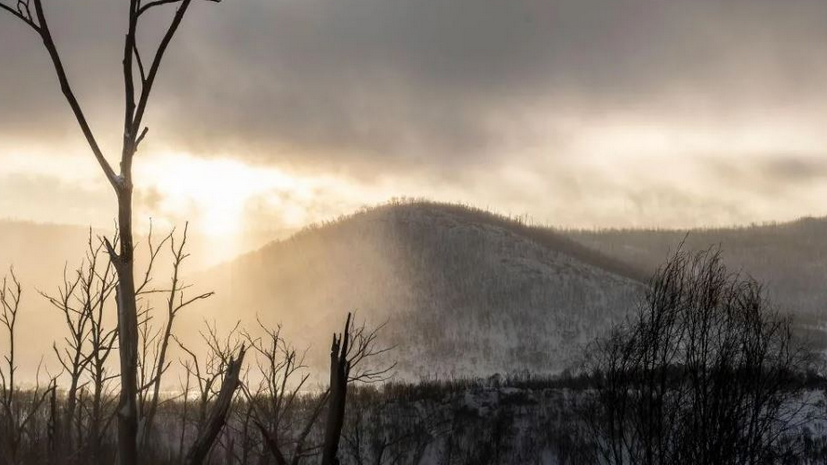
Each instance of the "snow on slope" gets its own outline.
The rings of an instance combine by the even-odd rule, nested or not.
[[[384,342],[397,347],[393,354],[401,374],[410,377],[439,377],[480,375],[520,371],[551,372],[566,368],[584,345],[629,311],[641,286],[620,263],[610,261],[547,230],[534,229],[491,214],[462,207],[419,202],[386,205],[310,229],[213,270],[207,277],[207,285],[218,292],[211,303],[213,314],[223,313],[227,323],[239,316],[249,328],[256,314],[268,325],[283,323],[285,332],[299,348],[313,344],[309,361],[317,367],[324,367],[330,334],[341,326],[346,312],[358,309],[358,316],[373,325],[388,322],[383,332]]]

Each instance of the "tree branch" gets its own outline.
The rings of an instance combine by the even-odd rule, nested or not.
[[[7,11],[16,17],[21,20],[32,28],[39,33],[41,29],[34,22],[31,17],[31,14],[28,9],[28,4],[26,4],[26,11],[28,14],[28,16],[24,14],[20,9],[16,10],[10,6],[0,2],[0,10],[4,10]]]
[[[144,5],[140,6],[137,13],[139,17],[141,15],[150,9],[159,6],[167,4],[175,3],[179,3],[183,0],[154,0]]]
[[[42,0],[33,0],[39,25],[38,30],[54,66],[60,84],[61,90],[70,106],[83,133],[94,155],[108,180],[117,193],[121,187],[120,178],[115,173],[100,148],[72,89],[60,56],[57,50],[48,25],[42,6]]]

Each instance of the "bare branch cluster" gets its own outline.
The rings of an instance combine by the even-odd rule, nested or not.
[[[729,273],[723,264],[718,250],[712,249],[695,254],[679,251],[654,275],[636,318],[615,329],[611,337],[599,342],[594,367],[599,386],[595,415],[591,420],[606,462],[653,464],[678,463],[774,463],[782,452],[780,444],[785,435],[808,419],[801,413],[806,404],[801,395],[803,387],[797,377],[809,364],[808,352],[793,337],[790,320],[771,308],[765,298],[761,286],[751,279]]]
[[[269,452],[279,465],[296,464],[303,458],[316,453],[318,446],[306,446],[307,439],[327,400],[327,391],[321,395],[307,418],[302,419],[296,418],[295,405],[310,376],[304,361],[306,351],[299,353],[281,336],[281,325],[272,330],[257,319],[258,325],[264,336],[256,338],[245,332],[245,337],[254,353],[254,365],[259,379],[258,383],[247,382],[242,386],[249,406],[244,422],[251,421],[260,433]],[[304,426],[296,430],[297,422]]]
[[[117,338],[117,327],[108,325],[107,311],[117,284],[117,278],[112,263],[103,255],[104,241],[95,239],[91,230],[88,235],[86,256],[80,266],[71,274],[64,267],[63,282],[55,295],[40,292],[63,316],[69,335],[64,338],[62,345],[53,344],[53,350],[69,381],[64,412],[58,422],[60,435],[56,439],[56,446],[63,453],[72,455],[84,451],[96,458],[106,429],[112,418],[109,397],[110,383],[117,375],[111,374],[107,363]],[[90,389],[92,399],[82,399]],[[78,411],[79,404],[82,411]]]
[[[12,268],[8,276],[4,277],[0,289],[0,322],[8,337],[8,352],[4,357],[6,364],[5,368],[0,367],[0,436],[3,442],[0,452],[0,458],[7,463],[18,463],[18,456],[24,439],[24,432],[30,431],[30,424],[38,420],[37,413],[50,394],[54,392],[55,378],[51,378],[46,389],[42,388],[40,382],[41,364],[38,365],[34,388],[25,393],[20,390],[16,383],[15,376],[17,369],[15,354],[16,348],[16,331],[22,295],[22,287]]]

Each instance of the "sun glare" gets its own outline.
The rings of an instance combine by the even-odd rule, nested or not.
[[[150,192],[158,200],[149,207],[153,214],[191,221],[200,232],[216,236],[226,236],[238,234],[244,227],[244,215],[250,201],[256,198],[282,195],[299,196],[307,194],[308,187],[298,179],[272,167],[258,167],[228,158],[200,158],[178,152],[153,156],[142,165],[141,179],[150,180]]]

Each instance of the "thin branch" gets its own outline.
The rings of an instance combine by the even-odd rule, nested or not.
[[[32,28],[37,32],[40,33],[40,29],[36,23],[31,19],[31,14],[28,10],[28,4],[26,4],[26,12],[29,14],[27,15],[23,13],[22,9],[15,10],[15,9],[1,2],[0,3],[0,9],[5,10],[21,20]],[[18,2],[18,7],[20,4]]]
[[[39,25],[38,31],[53,63],[60,84],[61,90],[70,106],[83,133],[94,155],[102,169],[107,179],[117,192],[122,188],[120,180],[105,157],[87,121],[84,113],[70,85],[62,60],[56,47],[42,6],[42,0],[33,0]]]
[[[142,121],[153,85],[165,53],[183,18],[192,0],[181,0],[181,4],[177,11],[170,25],[162,39],[158,47],[141,91],[140,97],[131,124],[130,133],[134,134],[141,125]]]
[[[179,3],[183,0],[155,0],[141,6],[138,10],[137,15],[139,16],[147,11],[152,8],[160,6],[167,4],[175,3]]]

